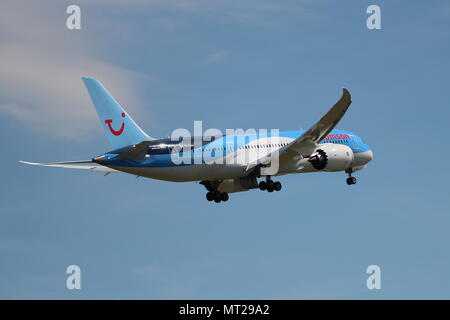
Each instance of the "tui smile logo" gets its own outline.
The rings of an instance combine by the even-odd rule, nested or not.
[[[111,124],[113,120],[109,119],[110,120],[105,120],[105,123],[108,125],[109,129],[113,135],[118,136],[119,136],[123,133],[125,125],[125,124],[126,123],[122,122],[120,129],[116,131],[112,126]],[[121,115],[123,119],[126,116],[124,112],[123,111]]]

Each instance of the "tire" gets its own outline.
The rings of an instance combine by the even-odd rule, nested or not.
[[[352,184],[356,184],[357,182],[357,181],[356,177],[351,177],[350,180],[351,178]]]
[[[221,200],[225,202],[228,201],[229,197],[229,196],[227,192],[223,192],[221,195]]]
[[[219,192],[215,192],[214,195],[214,201],[217,203],[221,202],[222,198],[221,197],[221,193]]]
[[[349,185],[353,184],[352,181],[352,179],[351,178],[347,178],[346,181],[347,184]]]
[[[275,190],[273,185],[268,185],[267,188],[268,193],[269,192],[273,192]]]
[[[209,201],[213,201],[214,199],[214,193],[212,192],[207,192],[206,197],[207,200]]]
[[[274,183],[274,190],[276,191],[280,191],[282,188],[282,184],[278,181]]]
[[[259,184],[259,189],[263,191],[267,189],[267,183],[264,181],[260,181]]]
[[[269,187],[272,188],[274,187],[274,182],[272,180],[268,180],[267,183],[267,189],[269,189]]]

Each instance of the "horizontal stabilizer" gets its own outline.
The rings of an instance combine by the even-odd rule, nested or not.
[[[30,165],[42,166],[53,167],[67,168],[74,169],[81,169],[97,171],[102,172],[117,172],[117,170],[103,166],[97,165],[85,165],[89,163],[92,164],[92,160],[73,161],[63,162],[44,163],[40,163],[24,161],[20,160],[19,162]]]

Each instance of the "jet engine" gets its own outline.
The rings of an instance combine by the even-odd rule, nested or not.
[[[308,158],[308,162],[317,170],[330,171],[344,171],[350,167],[354,157],[352,150],[348,146],[337,144],[328,143],[320,145]]]

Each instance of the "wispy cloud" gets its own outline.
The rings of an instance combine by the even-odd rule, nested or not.
[[[209,55],[203,60],[204,62],[209,64],[217,62],[222,60],[229,56],[231,54],[227,51],[219,51]]]
[[[102,81],[120,102],[126,105],[132,112],[138,110],[139,103],[134,86],[140,75],[107,62],[94,50],[95,35],[83,30],[71,31],[65,28],[65,6],[57,6],[51,1],[30,2],[26,1],[5,1],[0,3],[0,115],[12,117],[31,129],[42,131],[54,136],[65,138],[80,138],[99,128],[98,121],[80,77],[85,75],[95,77]]]
[[[65,10],[70,1],[55,2],[50,0],[34,1],[0,1],[0,116],[14,118],[28,128],[47,133],[52,136],[72,139],[88,136],[94,130],[100,130],[95,112],[79,77],[86,76],[98,78],[127,109],[132,115],[143,114],[137,90],[137,83],[144,75],[123,68],[111,62],[110,57],[103,56],[98,41],[100,36],[96,30],[96,26],[114,25],[114,30],[127,30],[128,26],[121,26],[121,19],[108,21],[109,17],[106,13],[97,21],[93,17],[94,7],[105,6],[104,10],[125,8],[129,10],[147,10],[158,13],[153,16],[152,25],[169,30],[177,30],[189,21],[191,14],[202,15],[210,19],[220,20],[239,24],[244,23],[258,26],[267,25],[269,20],[273,23],[281,23],[286,14],[303,10],[303,4],[311,0],[301,1],[299,5],[289,2],[282,4],[276,1],[271,2],[226,0],[209,1],[205,0],[181,0],[177,1],[157,0],[131,0],[126,2],[118,0],[79,0],[82,11],[82,30],[67,30],[65,24],[66,15]],[[212,64],[221,61],[230,56],[230,51],[223,50],[212,53],[203,59],[203,63]],[[92,14],[89,20],[84,19],[88,14]]]

